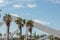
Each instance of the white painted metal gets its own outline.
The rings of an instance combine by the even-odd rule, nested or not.
[[[16,14],[10,14],[12,18],[12,22],[13,21],[18,17],[20,17]]]
[[[17,29],[10,35],[14,36],[19,30],[20,29]]]
[[[60,32],[59,31],[49,27],[45,25],[42,25],[42,24],[35,21],[34,22],[34,27],[40,30],[50,34],[55,36],[59,38],[60,38]]]

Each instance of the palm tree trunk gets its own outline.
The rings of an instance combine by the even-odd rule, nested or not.
[[[19,39],[20,40],[21,40],[21,36],[22,32],[21,26],[22,25],[18,24],[18,27],[20,31],[19,36],[20,34]]]
[[[7,27],[7,40],[9,40],[9,27]]]
[[[29,28],[30,34],[30,40],[32,40],[32,27],[30,25],[30,30]]]
[[[32,40],[32,32],[30,32],[30,40]]]
[[[22,29],[20,29],[20,40],[21,40],[22,33]]]

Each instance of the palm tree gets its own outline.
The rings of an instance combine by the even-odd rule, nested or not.
[[[18,27],[20,31],[20,39],[22,35],[22,27],[23,27],[25,23],[25,19],[23,19],[19,17],[18,16],[16,20],[15,21],[17,25],[18,23]]]
[[[7,27],[7,40],[9,40],[9,32],[10,24],[12,20],[11,15],[9,14],[5,14],[5,17],[4,15],[3,19]]]
[[[30,39],[32,40],[32,27],[34,27],[33,22],[32,20],[28,20],[26,24],[26,26],[27,26],[30,33]]]

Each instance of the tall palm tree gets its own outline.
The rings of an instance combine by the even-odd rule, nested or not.
[[[18,23],[18,27],[20,31],[20,39],[22,35],[22,27],[23,27],[25,23],[25,19],[23,19],[19,17],[18,16],[16,20],[15,21],[17,25]]]
[[[9,40],[9,32],[10,24],[12,20],[11,15],[9,14],[5,14],[5,17],[4,15],[3,19],[7,27],[7,40]]]
[[[32,40],[32,27],[34,27],[33,22],[32,20],[28,20],[26,23],[26,27],[27,26],[30,33],[30,40]]]

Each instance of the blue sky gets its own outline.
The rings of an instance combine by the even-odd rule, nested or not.
[[[3,18],[4,14],[8,14],[8,13],[12,14],[16,14],[23,18],[26,18],[28,21],[28,19],[37,20],[41,22],[41,24],[47,25],[49,27],[53,28],[57,30],[60,30],[60,17],[59,19],[60,15],[60,0],[0,0],[0,9],[2,10],[1,13],[0,21],[3,21]],[[17,29],[15,28],[18,28],[16,24],[13,22],[12,23],[10,29],[11,33],[12,32],[15,30]],[[6,25],[5,24],[0,28],[0,32],[4,34],[6,31]],[[36,29],[36,31],[39,35],[41,32],[42,31],[40,31]],[[24,30],[26,29],[24,28],[23,28]],[[35,30],[34,28],[33,32]],[[38,31],[39,31],[39,32],[38,33]],[[43,33],[44,32],[42,32],[42,33]]]

